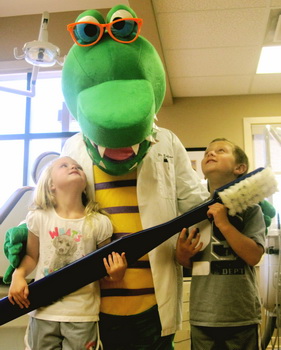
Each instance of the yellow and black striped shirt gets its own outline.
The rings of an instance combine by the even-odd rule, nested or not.
[[[105,313],[117,315],[131,315],[143,312],[156,304],[152,275],[147,253],[134,264],[128,267],[123,280],[119,282],[111,282],[104,279],[100,281],[101,289],[101,311]],[[113,224],[114,230],[113,240],[129,234],[142,230],[137,200],[136,185],[136,171],[120,176],[112,176],[101,171],[98,167],[94,166],[95,189],[96,201],[100,203],[101,207],[109,213]]]

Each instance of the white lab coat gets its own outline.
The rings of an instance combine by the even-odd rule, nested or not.
[[[144,229],[164,223],[187,211],[205,200],[209,195],[205,187],[200,182],[198,175],[192,168],[186,150],[175,134],[166,129],[159,128],[157,135],[158,142],[152,146],[142,163],[138,168],[137,177],[137,191],[138,203],[142,225]],[[162,336],[172,334],[181,328],[182,310],[182,268],[175,260],[176,234],[149,253],[157,303],[162,327]],[[88,154],[81,134],[76,134],[66,142],[62,153],[75,159],[83,168],[90,184],[94,189],[92,162]]]

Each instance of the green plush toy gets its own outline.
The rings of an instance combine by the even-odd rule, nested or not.
[[[28,230],[27,229],[26,224],[22,224],[17,227],[9,229],[6,233],[4,245],[4,252],[6,256],[10,263],[10,264],[3,278],[3,282],[10,285],[12,274],[17,266],[18,267],[26,251],[26,246]]]
[[[274,207],[271,204],[271,203],[266,200],[264,200],[259,203],[259,204],[263,212],[264,220],[266,227],[266,235],[268,231],[268,228],[271,224],[272,218],[276,215],[276,211]]]

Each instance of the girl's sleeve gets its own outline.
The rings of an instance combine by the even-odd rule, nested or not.
[[[26,222],[28,230],[32,232],[34,235],[39,236],[39,223],[38,212],[36,211],[29,211],[26,217]]]
[[[98,230],[97,245],[98,245],[112,236],[113,232],[113,226],[110,219],[105,215],[100,214],[97,216],[98,220]]]

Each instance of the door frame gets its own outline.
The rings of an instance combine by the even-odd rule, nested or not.
[[[253,150],[252,133],[252,125],[256,125],[265,124],[263,125],[272,124],[281,124],[281,116],[272,116],[268,117],[253,117],[243,118],[244,136],[244,150],[248,157],[250,162],[250,171],[253,170],[254,166],[254,154]]]

